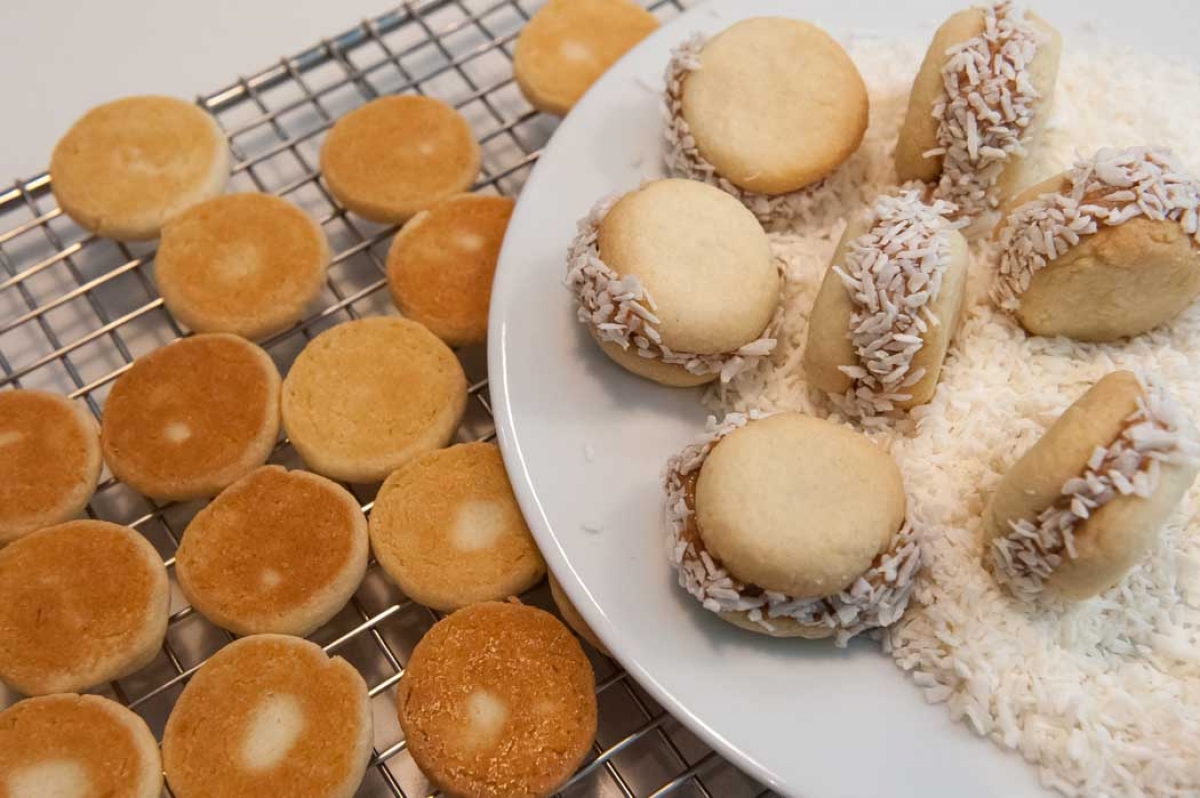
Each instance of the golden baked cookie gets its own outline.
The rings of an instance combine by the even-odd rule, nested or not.
[[[630,0],[551,0],[531,18],[518,35],[513,55],[513,73],[520,91],[535,109],[563,117],[602,74],[626,52],[657,28],[658,23],[653,14]]]
[[[101,457],[98,425],[86,406],[55,394],[33,390],[0,390],[0,547],[34,530],[70,519],[82,511],[94,493],[101,470]]]
[[[457,429],[467,403],[467,381],[461,365],[449,348],[417,322],[392,317],[371,317],[342,324],[320,334],[307,345],[292,366],[283,385],[282,418],[292,443],[310,469],[335,479],[361,483],[382,481],[390,472],[417,455],[447,445]]]
[[[370,515],[371,546],[381,566],[407,596],[424,605],[446,613],[477,602],[515,597],[535,585],[545,575],[545,565],[517,504],[498,448],[492,443],[470,443],[417,455],[391,474],[380,489]]]
[[[105,460],[116,477],[143,494],[162,501],[186,500],[214,495],[267,460],[278,438],[280,376],[267,352],[240,337],[226,334],[204,334],[178,340],[135,360],[132,368],[116,380],[103,408],[101,439]]]
[[[155,261],[155,279],[166,306],[174,316],[195,332],[226,332],[257,340],[285,329],[301,319],[306,309],[320,293],[331,256],[328,243],[320,226],[298,207],[276,196],[257,193],[228,194],[192,207],[165,225]]]
[[[452,197],[417,215],[402,228],[393,241],[387,260],[388,285],[394,302],[404,316],[420,323],[452,347],[467,346],[486,342],[492,283],[500,250],[514,205],[512,198],[466,194]]]
[[[162,558],[148,541],[133,529],[101,521],[87,520],[68,522],[32,533],[0,550],[0,681],[27,695],[80,691],[127,676],[151,662],[161,647],[168,621],[169,585]]]
[[[329,132],[321,149],[320,160],[323,177],[330,191],[343,206],[367,219],[382,223],[402,223],[446,197],[468,190],[475,180],[481,164],[481,151],[466,120],[457,111],[439,100],[415,94],[379,98],[339,119]]]
[[[56,145],[51,158],[50,173],[54,196],[66,214],[81,226],[101,236],[124,241],[156,239],[163,225],[187,208],[223,193],[231,171],[231,158],[224,134],[212,116],[193,104],[175,98],[159,96],[133,96],[96,106],[79,119]]]
[[[610,653],[594,632],[584,620],[574,605],[566,595],[559,583],[552,573],[548,573],[548,580],[552,599],[564,622],[577,634],[603,655],[612,657]]]
[[[23,700],[0,713],[0,789],[6,798],[71,798],[75,796],[103,796],[107,798],[160,798],[163,786],[161,759],[156,740],[144,721],[136,714],[113,701],[93,695],[60,694]]]
[[[463,609],[438,622],[415,647],[397,691],[399,720],[411,755],[423,774],[443,793],[461,798],[544,798],[553,794],[574,772],[589,751],[596,733],[597,713],[593,670],[574,635],[549,613],[517,603],[486,602]]]
[[[287,796],[291,798],[352,798],[361,783],[371,754],[373,723],[367,687],[355,668],[339,657],[328,658],[319,646],[295,636],[257,635],[237,640],[215,653],[189,681],[172,710],[163,734],[162,750],[167,782],[176,798],[244,798],[248,796]]]
[[[193,607],[214,623],[241,636],[264,633],[306,636],[327,622],[346,605],[365,575],[369,549],[366,520],[357,499],[337,483],[305,471],[289,471],[281,466],[264,466],[233,483],[196,515],[188,525],[176,555],[176,574],[181,590]]]

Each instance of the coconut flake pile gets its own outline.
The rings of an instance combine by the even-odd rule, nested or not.
[[[669,460],[664,481],[667,495],[668,554],[678,574],[679,584],[713,613],[746,613],[749,620],[769,632],[776,630],[771,621],[785,617],[807,626],[831,630],[837,647],[845,647],[850,639],[865,631],[891,625],[898,620],[906,609],[920,563],[920,548],[907,521],[895,535],[889,547],[850,587],[830,597],[796,598],[778,592],[754,588],[736,579],[706,551],[694,528],[694,513],[689,476],[699,471],[709,453],[719,440],[752,420],[766,416],[756,412],[748,415],[730,414],[719,424],[710,416],[706,435]]]
[[[1136,217],[1179,223],[1186,234],[1200,244],[1200,184],[1168,148],[1138,146],[1121,149],[1103,148],[1092,157],[1078,160],[1067,175],[1069,187],[1060,192],[1045,194],[1013,210],[1001,231],[999,265],[992,298],[1005,310],[1016,310],[1034,274],[1078,244],[1082,238],[1096,234],[1102,226],[1116,226]]]

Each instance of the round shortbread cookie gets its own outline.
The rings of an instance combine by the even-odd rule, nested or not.
[[[564,592],[560,584],[552,573],[548,573],[548,580],[552,598],[564,622],[577,634],[603,655],[611,657],[611,654],[598,637],[582,617],[577,609]]]
[[[299,638],[275,635],[257,635],[236,640],[210,658],[184,688],[166,724],[162,744],[163,761],[168,784],[176,798],[243,798],[254,795],[276,795],[291,798],[351,798],[360,786],[371,754],[373,723],[367,687],[358,672],[341,657],[328,658],[318,645]]]
[[[723,177],[743,190],[770,195],[789,193],[812,184],[829,175],[858,149],[868,124],[869,108],[867,91],[860,74],[842,46],[821,29],[809,23],[792,19],[759,17],[737,23],[708,41],[699,54],[699,68],[687,75],[682,87],[682,113],[702,157]]]
[[[99,438],[99,427],[86,406],[55,394],[32,390],[10,390],[0,392],[0,547],[37,529],[68,520],[82,511],[95,491],[102,465]]]
[[[546,567],[517,504],[498,448],[492,443],[470,443],[421,454],[398,468],[382,485],[370,514],[370,544],[381,566],[407,596],[424,605],[447,613],[471,604],[519,595],[541,581]]]
[[[268,353],[242,338],[226,334],[205,334],[181,339],[141,357],[115,383],[104,405],[100,436],[106,463],[118,479],[144,494],[161,501],[210,497],[267,461],[276,443],[279,427],[280,376]]]
[[[226,332],[258,340],[287,328],[302,318],[305,310],[320,293],[331,256],[329,246],[321,227],[298,207],[276,196],[254,193],[225,195],[192,207],[165,225],[155,261],[155,279],[166,306],[174,316],[195,332]]]
[[[156,740],[145,722],[136,714],[113,701],[93,695],[63,694],[26,699],[0,712],[0,794],[10,798],[74,798],[86,796],[102,796],[106,798],[160,798],[163,785],[161,759]]]
[[[222,193],[231,173],[231,157],[223,132],[213,117],[196,106],[175,98],[159,96],[134,96],[95,107],[75,123],[54,148],[50,165],[51,185],[58,204],[79,225],[99,235],[123,241],[154,239],[164,224],[189,207]]]
[[[555,115],[564,116],[599,77],[626,52],[653,31],[659,25],[653,14],[630,0],[551,0],[531,18],[518,35],[513,55],[513,73],[521,92],[534,108]]]
[[[295,361],[284,382],[282,404],[283,424],[294,446],[311,469],[335,479],[357,483],[378,482],[408,460],[424,452],[443,447],[451,440],[466,408],[467,382],[460,363],[446,345],[419,323],[392,317],[372,317],[344,323],[320,334],[308,344]]]
[[[459,195],[443,201],[409,221],[395,237],[387,258],[387,279],[393,300],[404,316],[420,323],[452,347],[485,343],[492,284],[500,250],[514,205],[511,198],[479,195]]]
[[[241,636],[264,633],[306,636],[330,620],[349,600],[365,575],[369,550],[366,521],[356,497],[331,480],[303,471],[289,471],[281,466],[262,466],[225,489],[188,524],[176,557],[176,574],[181,590],[194,608],[214,623]]]
[[[423,774],[444,793],[459,798],[546,798],[565,782],[585,758],[596,734],[597,712],[593,671],[579,644],[570,631],[549,613],[517,603],[488,602],[463,609],[438,622],[415,647],[397,689],[399,719],[411,755]]]
[[[169,586],[163,560],[151,544],[133,529],[101,521],[86,520],[70,522],[35,532],[0,550],[0,680],[26,695],[80,691],[127,676],[151,662],[162,645],[168,620]]]
[[[468,190],[479,172],[482,153],[465,118],[445,103],[425,96],[407,95],[379,98],[341,118],[331,129],[319,153],[323,176],[331,192],[343,206],[369,220],[384,223],[402,223],[446,197]]]

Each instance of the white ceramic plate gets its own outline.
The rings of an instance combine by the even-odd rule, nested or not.
[[[774,640],[740,631],[711,615],[677,587],[665,556],[660,473],[665,460],[701,430],[705,416],[697,391],[667,390],[627,374],[606,359],[575,319],[572,298],[562,286],[566,250],[579,220],[599,198],[661,174],[661,119],[656,89],[673,46],[695,31],[715,32],[746,16],[773,15],[810,19],[844,41],[851,35],[927,43],[939,21],[968,2],[898,2],[886,0],[718,0],[695,8],[659,30],[610,70],[563,122],[524,188],[503,249],[492,298],[489,363],[500,444],[522,508],[552,570],[591,627],[641,684],[703,739],[754,776],[790,797],[883,796],[893,798],[1045,796],[1031,767],[950,720],[944,705],[928,706],[904,674],[870,642],[858,642],[843,652],[829,644]],[[1067,1],[1036,3],[1036,9],[1070,35],[1095,28],[1110,38],[1161,53],[1186,54],[1199,12],[1161,2],[1136,4],[1103,0],[1088,3],[1091,24]]]

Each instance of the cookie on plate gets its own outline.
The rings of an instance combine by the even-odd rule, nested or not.
[[[117,378],[103,408],[101,439],[105,461],[116,477],[140,492],[159,501],[179,501],[211,496],[267,461],[278,437],[280,382],[279,372],[267,352],[240,337],[227,334],[202,334],[176,341],[137,359],[129,370]]]
[[[726,382],[770,353],[776,343],[770,331],[780,300],[780,276],[767,236],[751,212],[723,191],[696,181],[669,179],[651,182],[620,197],[602,200],[581,223],[568,255],[568,287],[577,295],[578,317],[608,356],[630,372],[669,386],[688,387],[719,379]]]
[[[320,293],[331,257],[329,246],[321,227],[298,207],[276,196],[258,193],[229,194],[192,207],[165,225],[155,261],[155,280],[168,310],[194,332],[226,332],[258,340],[286,329],[302,318],[306,309]]]
[[[214,623],[239,635],[270,633],[306,636],[327,622],[345,606],[365,576],[369,550],[366,520],[357,499],[337,483],[308,472],[264,465],[225,489],[189,522],[176,555],[176,574],[181,590],[193,607]]]
[[[669,461],[666,475],[668,548],[680,584],[708,610],[744,629],[778,637],[835,638],[840,647],[859,632],[896,623],[906,608],[920,563],[919,544],[906,518],[906,499],[901,475],[893,459],[865,436],[831,422],[792,412],[766,416],[731,415]]]
[[[156,239],[163,225],[187,208],[223,193],[231,171],[231,158],[224,134],[212,116],[192,103],[165,96],[133,96],[94,107],[78,120],[55,146],[50,163],[51,184],[57,203],[78,225],[99,235],[121,241]]]
[[[467,381],[459,361],[445,344],[419,323],[392,317],[371,317],[345,323],[327,330],[309,342],[292,366],[283,385],[282,410],[283,424],[295,448],[310,468],[333,479],[362,483],[382,481],[390,472],[417,455],[447,445],[457,429],[467,403]]]
[[[481,344],[486,341],[492,283],[500,250],[514,206],[513,200],[506,197],[466,194],[452,197],[417,215],[402,228],[393,241],[387,259],[388,286],[394,302],[404,316],[422,324],[448,344],[455,347]]]
[[[34,532],[0,550],[0,680],[27,696],[80,691],[127,676],[149,663],[158,653],[165,635],[168,617],[169,587],[164,562],[152,545],[134,529],[101,521],[88,520],[70,522]]]
[[[577,634],[603,655],[611,657],[611,654],[598,637],[582,617],[578,610],[566,595],[559,583],[552,573],[548,573],[548,580],[552,599],[564,622]]]
[[[1132,147],[1124,149],[1102,149],[1090,159],[1082,159],[1069,171],[1030,188],[1014,198],[997,232],[1001,255],[992,293],[997,305],[1012,313],[1025,330],[1038,335],[1061,335],[1084,341],[1111,341],[1146,332],[1177,317],[1200,293],[1200,184],[1168,149],[1153,147]]]
[[[482,153],[465,118],[440,100],[414,94],[379,98],[337,120],[326,138],[320,153],[321,172],[331,193],[344,207],[369,220],[381,223],[402,223],[447,197],[470,189],[479,171]]]
[[[596,733],[597,709],[593,671],[576,638],[551,614],[516,603],[486,602],[463,609],[438,622],[415,647],[397,689],[398,714],[410,754],[424,775],[443,793],[461,798],[547,798],[574,773],[589,751]]]
[[[0,784],[9,798],[70,798],[74,796],[103,796],[107,798],[160,798],[163,785],[161,759],[156,740],[144,721],[136,714],[113,701],[93,695],[60,694],[23,700],[0,712]]]
[[[869,100],[863,79],[842,46],[821,29],[801,20],[762,17],[743,20],[708,40],[698,35],[674,50],[666,75],[667,165],[672,174],[713,184],[742,200],[763,222],[798,215],[811,199],[804,190],[830,175],[859,148],[868,124]]]
[[[239,639],[217,652],[190,678],[167,720],[162,742],[163,764],[171,791],[178,798],[241,798],[254,795],[285,795],[289,798],[351,798],[359,788],[371,755],[373,721],[367,687],[356,669],[340,657],[330,658],[314,643],[292,636],[256,635]]]
[[[95,491],[102,466],[98,426],[86,405],[52,393],[34,390],[9,390],[0,392],[0,547],[37,529],[65,521],[78,515],[85,507]]]
[[[984,515],[984,558],[998,580],[1020,599],[1031,600],[1045,593],[1069,599],[1085,599],[1114,586],[1156,544],[1158,533],[1192,484],[1200,468],[1200,438],[1192,421],[1155,377],[1117,370],[1102,378],[1064,412],[1003,477]]]
[[[626,52],[655,29],[658,23],[654,15],[630,0],[550,0],[524,26],[517,38],[513,55],[513,73],[520,91],[534,108],[555,115],[564,116],[599,77]]]

